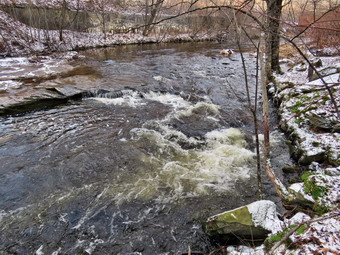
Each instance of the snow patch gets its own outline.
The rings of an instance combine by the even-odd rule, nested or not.
[[[43,245],[41,245],[37,251],[36,250],[35,255],[44,255],[44,252],[42,251],[43,249]]]
[[[255,225],[255,226],[259,226],[273,233],[276,233],[282,230],[282,223],[278,218],[276,210],[276,206],[274,202],[267,200],[261,200],[263,201],[258,201],[247,205],[248,209],[252,216],[253,221]]]

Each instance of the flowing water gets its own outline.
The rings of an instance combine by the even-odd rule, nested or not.
[[[115,96],[109,93],[93,93],[89,97],[53,108],[0,119],[0,254],[183,254],[190,248],[206,254],[214,249],[214,245],[204,233],[201,223],[210,215],[257,200],[254,145],[251,138],[252,121],[246,106],[246,98],[242,67],[239,54],[226,58],[219,55],[220,44],[200,44],[129,46],[85,52],[86,58],[75,64],[87,72],[74,73],[72,79],[84,80],[84,86],[94,91],[114,91]],[[245,53],[253,98],[255,70],[255,59],[251,53]],[[85,78],[89,71],[96,72],[96,78],[91,80]],[[274,198],[270,191],[266,197]]]

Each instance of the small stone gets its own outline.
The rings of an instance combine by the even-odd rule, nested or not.
[[[336,176],[340,175],[340,167],[336,168],[329,168],[325,169],[325,174],[331,176]]]
[[[321,162],[325,161],[326,157],[326,152],[323,148],[319,148],[319,150],[313,151],[302,151],[302,154],[298,161],[298,163],[304,165],[308,165],[313,162]]]
[[[294,166],[291,166],[287,165],[283,167],[282,170],[284,173],[294,173],[298,172],[299,168],[298,170],[298,167]]]
[[[338,123],[334,125],[332,129],[332,132],[335,133],[340,133],[340,123]]]
[[[321,59],[319,58],[315,58],[311,60],[312,65],[317,68],[321,67],[323,64]]]

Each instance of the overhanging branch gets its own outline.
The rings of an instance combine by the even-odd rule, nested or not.
[[[207,6],[188,10],[178,14],[170,16],[164,18],[147,25],[142,25],[134,27],[129,28],[127,32],[129,32],[133,30],[140,29],[150,25],[154,26],[166,21],[170,20],[186,15],[199,11],[201,11],[209,9],[216,9],[218,10],[223,8],[237,11],[249,17],[255,21],[260,27],[260,29],[265,30],[266,30],[265,25],[255,16],[251,13],[245,10],[244,9],[229,5],[218,5],[220,6],[210,5],[212,6]]]

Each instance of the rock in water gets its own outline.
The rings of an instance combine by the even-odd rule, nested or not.
[[[220,51],[220,54],[227,56],[229,56],[233,54],[234,52],[230,49],[224,49]]]
[[[248,205],[240,207],[236,209],[218,214],[209,218],[206,223],[205,227],[207,234],[212,236],[221,235],[229,235],[243,237],[250,237],[258,239],[260,238],[264,238],[270,233],[276,233],[282,229],[281,222],[278,218],[276,210],[276,206],[274,202],[266,200],[260,200],[262,201],[257,201]]]

